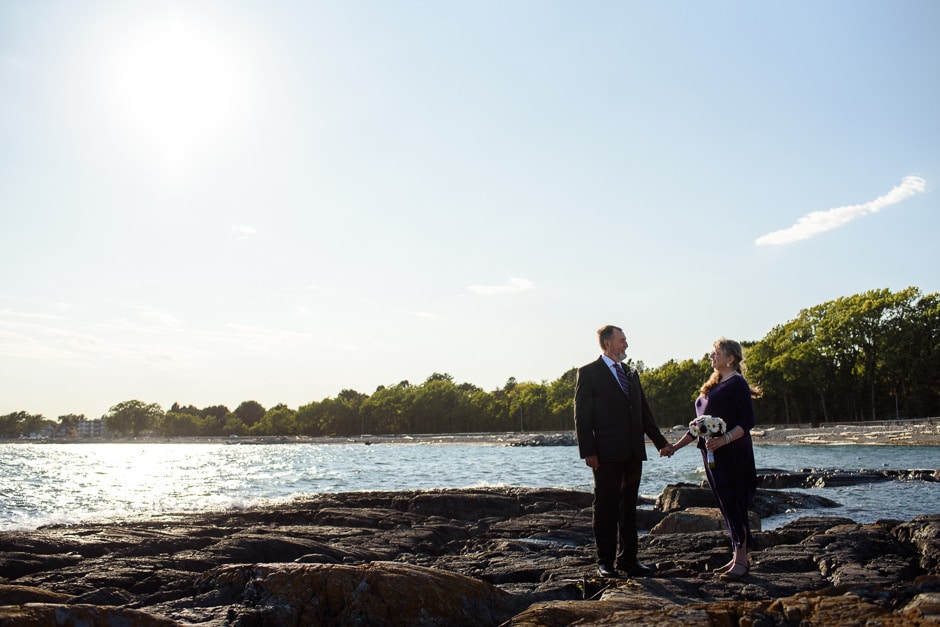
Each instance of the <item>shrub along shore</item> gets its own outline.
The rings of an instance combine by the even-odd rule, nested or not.
[[[482,444],[522,446],[576,445],[574,431],[544,431],[520,432],[509,432],[414,434],[369,434],[347,437],[271,436],[187,437],[152,437],[91,439],[62,438],[38,440],[8,439],[0,442],[49,442],[60,443],[81,442],[85,443],[104,442],[148,442],[161,443],[214,442],[236,444],[308,443],[325,444],[345,444],[352,443],[375,444],[412,444],[416,443],[437,444]],[[940,446],[940,418],[870,423],[848,423],[816,426],[802,425],[761,426],[752,430],[754,445],[853,445]],[[686,427],[678,425],[664,431],[668,438],[678,435]]]

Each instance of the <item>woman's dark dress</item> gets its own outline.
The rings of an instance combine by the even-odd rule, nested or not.
[[[722,418],[726,424],[727,432],[739,426],[744,430],[744,436],[714,451],[715,468],[710,468],[707,462],[704,437],[699,438],[698,446],[701,450],[707,478],[724,517],[734,546],[738,547],[745,543],[749,546],[754,546],[748,523],[748,509],[753,501],[757,486],[755,461],[750,431],[755,425],[751,391],[743,376],[733,376],[713,386],[706,397],[699,397],[695,403],[696,415],[709,415]]]

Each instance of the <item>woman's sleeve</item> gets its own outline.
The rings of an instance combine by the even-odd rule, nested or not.
[[[735,401],[737,412],[740,418],[739,424],[746,432],[755,427],[755,419],[751,391],[746,381],[742,381],[735,395]]]

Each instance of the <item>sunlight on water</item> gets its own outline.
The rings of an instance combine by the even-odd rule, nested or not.
[[[280,444],[258,445],[211,443],[16,444],[0,444],[0,529],[33,528],[40,525],[106,519],[146,518],[165,514],[237,508],[324,492],[506,486],[553,487],[591,491],[593,478],[574,447],[510,447],[494,445],[363,444]],[[871,447],[765,446],[756,448],[758,467],[796,471],[803,468],[878,469],[940,468],[940,447]],[[824,495],[842,503],[844,507],[809,513],[850,517],[862,523],[889,516],[908,519],[920,513],[940,513],[940,483],[888,482],[858,486],[800,491]],[[654,499],[669,483],[700,483],[704,478],[700,454],[693,447],[681,450],[671,459],[663,459],[650,447],[640,493]],[[797,512],[766,520],[764,528],[772,528],[807,512]]]

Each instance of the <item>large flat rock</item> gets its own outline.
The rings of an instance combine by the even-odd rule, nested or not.
[[[721,582],[711,572],[731,555],[726,533],[693,527],[686,533],[644,534],[640,540],[640,559],[657,567],[657,575],[650,578],[603,580],[595,576],[590,493],[554,489],[492,488],[477,489],[329,494],[264,508],[162,517],[144,522],[111,522],[0,533],[0,624],[179,625],[462,625],[540,625],[653,623],[716,624],[744,616],[765,617],[769,624],[820,623],[826,617],[873,619],[889,625],[936,620],[940,585],[940,515],[862,525],[838,516],[806,516],[776,530],[758,532],[749,575],[737,582]],[[667,512],[647,508],[640,519],[646,530],[662,520]]]

